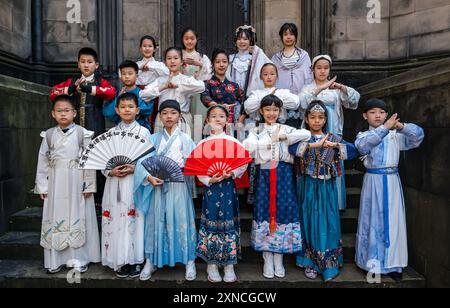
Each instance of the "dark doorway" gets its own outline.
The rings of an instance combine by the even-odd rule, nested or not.
[[[181,35],[183,30],[188,27],[195,29],[199,35],[199,41],[198,48],[200,53],[206,53],[210,58],[214,48],[223,48],[230,52],[234,50],[233,38],[235,29],[239,26],[250,23],[250,0],[175,0],[175,41],[177,46],[181,46]]]

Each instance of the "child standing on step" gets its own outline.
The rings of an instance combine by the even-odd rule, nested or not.
[[[141,212],[137,211],[134,202],[134,177],[135,165],[126,165],[124,166],[119,166],[110,171],[104,171],[103,174],[107,177],[103,199],[102,210],[103,210],[102,221],[102,264],[114,270],[118,278],[134,278],[139,277],[141,270],[141,266],[144,262],[143,235],[144,237],[144,218]],[[150,134],[149,130],[139,124],[135,119],[139,113],[138,98],[134,93],[124,93],[117,100],[116,112],[122,121],[110,131],[123,131],[136,134],[146,139],[150,139]]]
[[[155,51],[159,48],[154,37],[146,35],[141,38],[140,43],[140,51],[143,58],[139,61],[137,63],[139,70],[136,85],[142,89],[153,82],[157,79],[161,77],[165,77],[169,76],[169,70],[164,63],[155,60],[154,55]]]
[[[165,54],[165,62],[170,71],[170,75],[165,77],[161,77],[156,80],[145,88],[140,94],[143,100],[148,101],[157,98],[162,102],[169,100],[174,100],[180,103],[181,113],[180,122],[178,126],[181,130],[192,137],[194,125],[192,114],[190,112],[190,97],[196,94],[200,94],[205,90],[205,86],[204,82],[182,74],[183,58],[182,50],[173,47],[168,49]],[[164,130],[160,117],[156,119],[155,130],[156,133],[161,132]]]
[[[95,171],[78,170],[78,162],[84,147],[88,145],[94,133],[74,124],[74,120],[77,115],[76,108],[70,96],[62,95],[55,98],[52,116],[59,125],[41,134],[43,139],[39,153],[35,191],[44,201],[41,240],[41,245],[44,249],[44,265],[50,275],[60,272],[64,266],[73,267],[81,273],[87,272],[89,263],[100,263],[100,250],[99,235],[93,195],[96,191]]]
[[[184,168],[186,160],[194,149],[195,145],[190,136],[182,132],[178,125],[181,114],[181,107],[177,101],[170,100],[162,102],[159,108],[160,117],[164,130],[151,136],[150,140],[155,147],[156,151],[139,161],[136,168],[134,191],[136,206],[145,216],[145,249],[146,265],[139,278],[144,281],[149,280],[156,269],[166,266],[175,267],[178,262],[186,266],[185,278],[189,281],[195,280],[197,275],[195,265],[197,236],[195,222],[195,213],[192,195],[193,178],[185,178],[185,183],[165,183],[161,180],[148,173],[142,165],[142,161],[149,157],[157,155],[168,157],[176,162],[180,168]]]
[[[404,198],[398,168],[400,152],[418,148],[424,140],[424,130],[417,125],[401,123],[397,113],[388,118],[388,109],[385,102],[377,99],[372,99],[365,104],[363,117],[369,124],[369,130],[358,135],[355,143],[360,153],[365,156],[364,162],[367,172],[365,176],[362,190],[356,248],[356,264],[362,269],[375,274],[388,274],[395,280],[402,280],[402,270],[408,266],[407,234]]]
[[[277,123],[281,113],[283,105],[282,101],[275,95],[268,95],[261,102],[260,111],[263,121],[259,127],[253,129],[244,143],[245,148],[251,153],[257,166],[257,174],[256,201],[254,209],[254,218],[251,239],[251,245],[257,252],[263,252],[264,266],[264,277],[271,279],[276,276],[281,278],[285,277],[285,269],[283,265],[283,254],[294,254],[300,251],[302,247],[302,240],[299,205],[297,201],[293,168],[294,157],[288,152],[288,147],[296,143],[309,140],[311,136],[310,132],[306,130],[300,130]]]
[[[310,141],[296,144],[290,147],[290,153],[300,158],[300,168],[297,191],[300,205],[300,213],[304,245],[302,250],[297,257],[297,265],[305,270],[306,277],[310,279],[316,279],[319,273],[327,283],[339,275],[340,268],[343,264],[343,248],[341,234],[340,216],[336,180],[342,174],[341,161],[356,158],[358,154],[354,145],[343,141],[340,137],[327,132],[328,111],[322,101],[313,101],[306,110],[305,117],[305,127],[311,131],[312,137]]]
[[[227,174],[218,174],[213,177],[203,176],[197,178],[206,186],[203,198],[203,207],[197,247],[197,256],[202,259],[208,264],[207,268],[208,280],[213,283],[218,283],[222,281],[219,271],[219,266],[223,266],[225,274],[223,280],[228,283],[236,282],[237,278],[233,269],[241,255],[241,243],[240,239],[241,235],[239,208],[239,200],[234,180],[242,177],[247,169],[247,165],[242,167]],[[227,139],[239,143],[235,138],[227,135],[224,131],[229,118],[229,113],[227,108],[222,105],[217,105],[208,109],[207,114],[207,123],[213,134],[202,142],[217,139]]]

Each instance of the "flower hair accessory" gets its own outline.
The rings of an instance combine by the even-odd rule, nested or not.
[[[238,31],[245,30],[250,30],[251,32],[256,34],[256,29],[253,27],[249,25],[243,25],[245,26],[241,26],[236,29],[236,34],[240,32]]]
[[[311,113],[317,112],[319,113],[323,113],[327,112],[323,109],[323,107],[318,104],[317,104],[311,109]]]

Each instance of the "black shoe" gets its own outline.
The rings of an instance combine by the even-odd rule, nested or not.
[[[130,274],[130,266],[128,265],[124,265],[120,270],[116,272],[116,276],[119,278],[128,278]]]
[[[403,280],[403,275],[402,273],[394,272],[393,273],[389,273],[388,276],[392,279],[397,282],[399,282]]]
[[[136,278],[140,277],[141,271],[142,273],[143,268],[141,264],[136,264],[138,265],[134,265],[130,266],[130,270],[129,275],[130,278]]]

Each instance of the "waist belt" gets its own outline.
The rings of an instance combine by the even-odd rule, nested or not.
[[[384,175],[398,174],[399,171],[398,167],[392,167],[388,168],[384,168],[372,169],[368,169],[367,171],[369,174]]]

